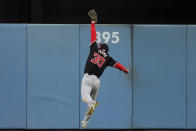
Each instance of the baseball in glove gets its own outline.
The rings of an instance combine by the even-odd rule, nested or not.
[[[95,9],[91,9],[88,13],[89,17],[90,15],[91,20],[97,22],[97,15],[95,11]]]

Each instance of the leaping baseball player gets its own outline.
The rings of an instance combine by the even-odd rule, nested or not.
[[[93,9],[88,12],[88,14],[91,19],[91,39],[90,50],[86,63],[84,71],[84,74],[81,85],[81,91],[82,101],[88,104],[88,107],[83,120],[80,125],[84,128],[86,128],[92,114],[94,113],[95,107],[97,107],[99,104],[96,100],[97,95],[99,91],[100,85],[100,77],[104,71],[106,67],[110,66],[118,69],[126,73],[127,75],[129,72],[129,70],[127,69],[122,65],[118,62],[113,59],[108,53],[109,49],[108,45],[104,43],[104,44],[99,43],[99,47],[98,44],[96,42],[96,33],[95,24],[97,21],[97,15],[94,9]]]

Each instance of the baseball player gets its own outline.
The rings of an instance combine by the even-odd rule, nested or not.
[[[95,24],[97,21],[97,15],[94,9],[88,12],[88,14],[91,18],[92,22],[91,23],[91,39],[90,50],[89,55],[87,59],[84,71],[84,76],[82,80],[81,89],[81,94],[83,102],[87,103],[88,104],[88,108],[85,114],[83,121],[81,122],[81,126],[85,129],[89,121],[90,117],[93,113],[96,106],[97,107],[98,106],[98,102],[96,100],[97,95],[99,91],[100,85],[100,79],[99,79],[102,74],[107,66],[110,66],[118,69],[125,72],[126,74],[130,71],[127,69],[122,65],[118,62],[113,59],[108,53],[109,49],[108,45],[104,43],[105,44],[101,44],[101,42],[98,47],[98,44],[96,42],[96,33]]]

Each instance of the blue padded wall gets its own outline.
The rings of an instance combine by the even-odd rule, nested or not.
[[[46,129],[51,129],[55,128],[60,129],[68,128],[71,129],[75,128],[79,128],[79,25],[35,25],[31,24],[33,25],[28,25],[28,121],[27,119],[28,128],[35,129],[45,128]]]
[[[0,106],[0,128],[26,128],[26,25],[22,24],[0,24]]]
[[[101,84],[100,91],[98,95],[97,100],[101,104],[96,108],[95,112],[91,118],[90,123],[89,121],[88,129],[125,129],[132,128],[132,95],[131,78],[131,74],[127,76],[124,72],[121,72],[114,68],[108,67],[105,71],[101,78]],[[101,33],[101,36],[105,32],[110,32],[110,38],[108,44],[110,48],[109,52],[112,57],[131,70],[131,34],[130,25],[96,25],[96,30]],[[90,39],[90,25],[81,25],[80,28],[80,82],[82,81],[84,68],[89,51]],[[80,121],[83,121],[84,113],[88,105],[81,101],[80,108]],[[119,42],[112,44],[112,41],[117,41],[118,38],[112,37],[112,33],[114,37],[116,35],[112,32],[118,32]],[[101,37],[102,41],[103,44],[105,38]],[[104,37],[108,37],[107,35]]]
[[[196,54],[196,36],[195,38],[196,30],[196,26],[187,26],[187,128],[196,128],[196,95],[195,96],[196,88]]]
[[[140,128],[154,128],[158,129],[169,128],[193,129],[196,128],[196,114],[195,93],[196,63],[195,59],[196,55],[196,42],[196,25],[188,25],[186,31],[186,26],[182,25],[133,25],[133,40],[131,32],[130,25],[96,25],[97,30],[101,35],[101,42],[104,43],[104,36],[109,38],[110,53],[112,57],[131,70],[133,65],[133,71],[128,76],[116,69],[108,67],[105,71],[101,78],[101,87],[97,99],[101,104],[95,111],[89,124],[88,129],[117,129]],[[0,24],[0,105],[0,129],[8,128],[37,129],[80,129],[80,123],[83,118],[87,105],[81,101],[80,90],[80,86],[83,75],[84,66],[89,52],[90,36],[90,25],[58,25],[52,24],[48,25],[30,24]],[[117,40],[116,35],[120,38],[118,43],[111,43]],[[131,39],[133,42],[133,53],[131,47]]]
[[[135,25],[133,32],[133,59],[134,67],[133,98],[133,128],[186,128],[186,26],[168,26],[170,25],[161,26],[151,25],[147,26],[139,25]]]

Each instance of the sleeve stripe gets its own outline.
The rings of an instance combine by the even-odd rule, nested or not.
[[[113,67],[117,66],[115,65],[119,63],[117,62],[116,62]]]
[[[95,40],[92,42],[91,43],[89,46],[89,47],[95,42],[97,41]]]
[[[91,44],[95,42],[97,40],[95,40],[91,42]]]

